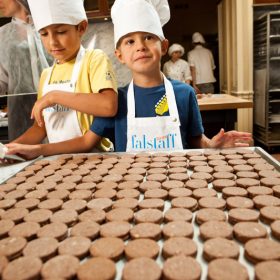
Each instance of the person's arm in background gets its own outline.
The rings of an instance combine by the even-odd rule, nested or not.
[[[7,144],[6,146],[8,150],[7,154],[17,154],[27,159],[32,159],[37,157],[41,155],[45,156],[58,155],[56,154],[79,153],[92,151],[90,150],[97,145],[102,138],[89,130],[86,134],[80,137],[74,138],[66,141],[48,144],[43,144],[29,145],[14,143]]]
[[[190,84],[192,80],[192,75],[189,64],[188,63],[187,61],[186,63],[185,72],[184,70],[185,83]]]

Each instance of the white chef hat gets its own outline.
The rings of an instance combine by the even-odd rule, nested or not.
[[[29,5],[36,30],[38,31],[43,28],[52,24],[68,24],[75,25],[79,24],[82,20],[87,20],[87,18],[83,4],[83,0],[28,0]]]
[[[115,0],[111,10],[111,16],[113,21],[114,27],[114,36],[115,46],[116,46],[120,38],[130,33],[135,32],[146,32],[154,34],[158,36],[162,40],[165,38],[163,33],[162,26],[169,21],[170,17],[170,11],[169,6],[167,0]]]
[[[182,45],[176,43],[172,44],[169,48],[168,52],[169,56],[171,56],[173,52],[178,51],[182,52],[181,53],[181,56],[183,56],[185,52],[184,47]]]
[[[195,32],[192,36],[192,42],[195,43],[200,43],[204,44],[205,42],[204,38],[201,33],[197,32]]]

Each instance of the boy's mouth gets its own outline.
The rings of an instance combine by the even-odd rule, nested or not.
[[[65,49],[55,49],[51,50],[52,53],[55,54],[59,54]]]
[[[138,57],[134,60],[136,61],[144,59],[149,59],[150,57],[151,56],[144,55],[139,57]]]

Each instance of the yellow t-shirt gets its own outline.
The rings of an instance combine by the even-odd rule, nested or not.
[[[117,84],[115,76],[113,69],[112,64],[106,54],[101,50],[97,49],[95,50],[88,50],[87,49],[82,61],[81,66],[76,85],[75,92],[87,94],[92,94],[100,92],[103,89],[113,89],[117,94]],[[68,62],[61,64],[55,64],[51,76],[50,80],[50,84],[56,84],[69,83],[71,79],[72,73],[76,58]],[[77,111],[77,116],[83,136],[90,128],[90,126],[93,121],[94,117]],[[42,98],[42,92],[45,81],[49,72],[52,68],[46,68],[42,73],[40,80],[38,91],[38,99]],[[105,142],[105,146],[107,146]]]

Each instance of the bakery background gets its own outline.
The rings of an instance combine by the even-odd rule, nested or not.
[[[191,34],[197,30],[205,36],[207,46],[213,53],[216,65],[215,74],[217,80],[214,92],[228,94],[235,97],[244,99],[254,104],[255,92],[259,93],[258,98],[266,99],[266,91],[259,91],[259,87],[266,87],[266,85],[254,84],[254,51],[257,47],[253,36],[254,20],[265,13],[279,10],[279,0],[229,0],[170,0],[171,19],[164,28],[164,33],[171,43],[180,43],[185,47],[186,53],[191,49]],[[85,0],[85,5],[90,24],[88,32],[84,37],[84,44],[89,47],[102,48],[112,60],[117,74],[117,78],[120,86],[127,84],[131,77],[129,71],[115,59],[113,41],[113,27],[110,18],[110,9],[114,0]],[[270,115],[264,113],[265,124],[257,130],[261,130],[261,136],[254,134],[256,143],[263,146],[269,150],[277,150],[280,145],[279,111],[275,110],[273,118],[277,122],[273,124],[273,140],[268,140],[271,134],[270,128],[267,123]],[[259,116],[254,116],[254,113],[259,114],[259,108],[247,108],[241,107],[236,110],[236,117],[233,127],[240,131],[254,132],[256,126],[253,121]],[[7,121],[2,119],[0,123],[0,141],[7,142]],[[0,107],[4,107],[6,103],[6,98],[0,98]],[[0,25],[10,21],[0,17]],[[163,64],[169,57],[165,56],[162,60]],[[263,110],[269,111],[269,103]],[[279,105],[279,98],[273,101]],[[275,95],[279,96],[279,90]]]

